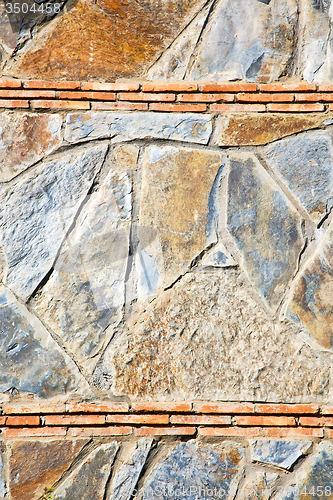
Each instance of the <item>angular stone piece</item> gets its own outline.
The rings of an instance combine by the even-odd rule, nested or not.
[[[277,171],[294,195],[306,209],[315,222],[319,222],[323,216],[331,207],[333,203],[333,153],[332,140],[329,134],[324,131],[316,131],[299,135],[295,137],[282,140],[267,148],[267,158],[270,165]]]
[[[98,448],[91,452],[81,465],[73,471],[71,475],[52,493],[54,500],[78,500],[79,498],[83,500],[103,500],[104,496],[106,483],[109,477],[114,460],[118,450],[118,445],[116,441],[111,443],[101,444]]]
[[[210,252],[203,257],[199,264],[200,267],[214,267],[221,268],[225,267],[236,266],[237,264],[236,262],[228,251],[223,244],[224,243],[220,243],[213,247],[213,248]]]
[[[119,142],[145,138],[174,140],[202,144],[207,144],[209,140],[212,130],[211,118],[209,115],[185,114],[174,113],[170,114],[160,113],[112,113],[94,112],[82,114],[78,113],[71,113],[67,115],[65,135],[65,139],[70,142],[77,142],[84,139],[112,138],[114,142]]]
[[[281,0],[278,4],[273,2],[268,5],[250,0],[229,0],[218,3],[212,16],[212,21],[208,24],[201,38],[200,46],[189,74],[190,79],[199,80],[203,79],[212,81],[236,80],[236,79],[265,82],[278,79],[285,70],[293,51],[295,40],[295,30],[298,16],[296,1]]]
[[[250,440],[251,460],[258,462],[273,465],[289,470],[299,458],[307,452],[312,445],[312,441],[296,441],[268,440]]]
[[[132,144],[127,144],[123,145],[119,145],[114,147],[113,154],[117,166],[117,170],[132,170],[136,168],[139,154],[139,147]]]
[[[272,488],[275,482],[279,478],[278,474],[274,473],[264,472],[260,471],[256,471],[250,478],[247,478],[240,491],[240,498],[250,500],[269,500],[273,492]]]
[[[2,457],[2,453],[0,451],[0,498],[4,498],[7,491],[7,488],[6,483],[4,478],[3,461]]]
[[[224,498],[232,498],[236,492],[239,478],[239,474],[242,469],[242,460],[244,451],[238,443],[229,443],[208,445],[192,441],[182,443],[175,447],[168,459],[158,464],[145,482],[143,487],[142,500],[156,500],[156,498],[167,500],[171,497],[180,498],[184,496],[188,500],[195,500],[201,496],[203,491],[212,492],[215,488],[222,498],[222,489]]]
[[[257,161],[249,156],[243,155],[231,161],[228,185],[227,225],[243,258],[242,265],[250,280],[267,303],[273,309],[277,308],[285,292],[286,286],[296,272],[299,254],[303,246],[301,231],[301,218],[285,196]]]
[[[52,115],[27,113],[20,114],[8,112],[0,113],[0,182],[7,182],[31,165],[35,163],[44,156],[59,148],[62,142],[61,132],[63,118],[57,114]]]
[[[126,271],[129,248],[129,237],[131,214],[131,184],[126,174],[110,171],[97,191],[92,194],[82,211],[73,230],[66,239],[54,267],[54,271],[46,284],[33,300],[32,305],[45,324],[63,340],[78,361],[86,368],[97,362],[92,359],[105,347],[114,331],[108,326],[118,324],[122,317]]]
[[[306,130],[319,127],[324,124],[327,118],[320,115],[314,115],[310,114],[306,115],[273,114],[262,114],[258,113],[254,114],[248,114],[242,113],[234,114],[229,114],[218,116],[216,124],[216,130],[214,134],[214,141],[217,146],[234,146],[263,145],[277,140],[289,135]]]
[[[9,472],[10,476],[10,492],[12,500],[20,500],[23,498],[29,498],[29,500],[38,500],[44,492],[44,488],[50,488],[55,482],[59,480],[63,472],[67,470],[78,453],[87,441],[81,440],[76,441],[68,440],[54,440],[49,442],[33,441],[14,441],[10,446]]]
[[[195,149],[178,148],[169,146],[151,146],[146,148],[143,158],[143,172],[140,214],[140,225],[150,227],[157,231],[162,250],[164,265],[164,269],[158,269],[160,275],[164,275],[164,286],[168,286],[187,270],[193,261],[212,241],[216,241],[215,228],[210,227],[213,207],[210,207],[210,195],[214,187],[214,182],[220,170],[224,170],[224,161],[220,153]]]
[[[76,366],[70,359],[59,347],[42,325],[27,309],[18,302],[10,291],[1,286],[0,291],[0,339],[1,343],[0,358],[0,393],[15,387],[19,391],[31,392],[45,398],[82,389],[89,392],[88,386],[83,380]]]
[[[107,500],[129,500],[131,499],[142,470],[153,442],[153,439],[142,439],[138,441],[135,451],[131,457],[129,463],[124,463],[120,468],[113,480],[110,494]]]
[[[21,299],[28,299],[52,266],[62,241],[90,187],[94,177],[100,168],[107,150],[107,145],[98,145],[86,150],[81,150],[63,155],[59,158],[46,161],[34,169],[25,177],[19,180],[14,184],[4,188],[0,194],[0,221],[1,241],[7,260],[8,267],[6,283]]]

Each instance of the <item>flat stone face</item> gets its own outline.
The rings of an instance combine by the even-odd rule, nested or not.
[[[2,455],[0,452],[0,497],[4,497],[7,491],[6,483],[5,480],[5,476],[3,468],[3,462]]]
[[[234,114],[230,113],[217,117],[216,130],[214,134],[214,141],[217,146],[236,146],[263,145],[302,131],[321,126],[325,121],[324,116],[309,114],[310,115],[274,114],[250,114],[240,113]]]
[[[303,245],[301,233],[301,219],[286,197],[255,159],[245,155],[230,162],[230,170],[228,184],[227,226],[242,256],[242,264],[250,280],[270,307],[274,309],[279,305],[288,283],[295,274],[297,267],[298,257]]]
[[[22,299],[28,299],[43,278],[52,266],[61,244],[81,203],[84,199],[93,181],[94,176],[100,169],[107,149],[106,145],[98,145],[86,150],[65,154],[59,158],[46,161],[34,169],[25,177],[19,180],[14,184],[4,188],[0,194],[0,227],[2,234],[2,245],[6,256],[8,269],[5,283]]]
[[[129,229],[131,217],[131,184],[126,174],[118,174],[110,170],[97,192],[90,196],[77,221],[74,229],[68,236],[55,263],[52,275],[44,287],[33,300],[33,306],[42,321],[62,338],[68,348],[85,368],[96,362],[93,358],[104,348],[112,333],[112,329],[107,330],[108,326],[118,324],[122,317],[122,310],[124,303],[124,292],[129,246]]]
[[[84,139],[112,138],[114,142],[130,141],[136,139],[167,139],[202,144],[207,144],[209,140],[212,130],[211,117],[208,115],[186,114],[142,113],[107,113],[100,112],[96,113],[71,113],[67,115],[65,135],[65,139],[70,142],[77,142]]]
[[[200,267],[211,267],[220,268],[233,266],[237,266],[237,262],[233,258],[230,253],[225,247],[223,243],[219,243],[214,246],[212,250],[205,255],[200,262]]]
[[[273,465],[289,470],[300,457],[309,450],[312,445],[312,441],[298,441],[266,440],[250,440],[251,460],[258,462]]]
[[[164,274],[164,285],[169,285],[180,275],[184,273],[191,263],[206,247],[212,241],[216,240],[216,234],[209,226],[212,210],[209,204],[210,200],[210,194],[213,189],[215,179],[220,169],[224,168],[222,154],[214,152],[192,149],[169,147],[151,146],[146,148],[143,158],[143,171],[140,216],[140,225],[150,227],[156,230],[161,245],[164,263],[164,269],[158,269],[160,275]]]
[[[257,305],[238,269],[227,268],[217,274],[213,271],[187,274],[169,290],[163,293],[154,301],[146,306],[146,310],[131,320],[126,331],[111,342],[106,351],[101,369],[107,375],[96,380],[100,386],[116,395],[127,395],[132,399],[153,401],[168,400],[229,400],[279,402],[295,402],[324,401],[329,399],[329,391],[331,362],[321,353],[317,353],[295,335],[300,331],[290,325],[273,321],[265,310]]]
[[[238,443],[230,443],[219,445],[206,445],[192,441],[182,443],[174,448],[169,458],[159,464],[147,479],[143,487],[142,500],[155,500],[159,498],[166,500],[175,495],[175,498],[183,496],[189,500],[196,500],[203,491],[214,491],[214,487],[222,495],[223,489],[225,498],[231,498],[236,491],[244,452]]]
[[[106,443],[101,445],[91,452],[81,465],[53,492],[54,500],[78,500],[78,498],[85,500],[103,500],[105,492],[106,483],[109,477],[114,460],[118,450],[118,445],[116,442]]]
[[[82,389],[89,392],[88,386],[83,380],[77,368],[67,355],[63,352],[41,324],[25,307],[21,305],[9,291],[2,286],[0,290],[0,339],[1,343],[0,368],[0,391],[4,392],[14,387],[20,391],[30,392],[44,398]]]
[[[51,115],[26,113],[20,114],[16,114],[9,112],[0,113],[0,182],[6,182],[13,178],[28,167],[34,164],[44,156],[59,148],[62,142],[61,134],[62,118],[59,114]]]
[[[247,478],[240,491],[240,498],[250,500],[250,499],[263,500],[269,500],[273,491],[273,486],[276,481],[279,477],[279,475],[275,473],[256,471],[251,477]]]
[[[44,492],[44,488],[52,486],[68,468],[80,450],[87,441],[81,440],[76,441],[66,440],[54,440],[49,442],[33,441],[14,441],[10,446],[9,472],[10,478],[10,492],[12,500],[20,500],[25,497],[34,500],[39,499]],[[29,461],[29,467],[27,467],[27,461]]]
[[[270,165],[275,169],[285,182],[296,198],[301,202],[315,222],[319,222],[328,209],[332,206],[333,200],[332,194],[333,186],[333,155],[332,140],[329,134],[324,131],[317,131],[304,134],[288,139],[283,140],[274,144],[267,149],[267,158]]]

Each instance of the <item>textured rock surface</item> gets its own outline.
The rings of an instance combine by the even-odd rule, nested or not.
[[[205,255],[199,263],[199,267],[214,267],[221,268],[225,267],[236,266],[237,264],[229,252],[222,243],[218,243],[218,244],[214,246],[212,250]]]
[[[278,440],[274,441],[270,440],[250,440],[251,457],[253,461],[274,465],[286,469],[290,469],[299,458],[307,452],[312,445],[312,441],[286,441]]]
[[[59,158],[46,161],[33,170],[25,177],[1,191],[0,196],[0,205],[3,209],[0,213],[0,229],[2,233],[2,239],[1,243],[4,249],[8,265],[6,283],[20,298],[27,299],[32,294],[40,282],[51,268],[61,244],[80,206],[93,182],[94,177],[101,167],[108,146],[98,145],[89,149],[66,154]]]
[[[5,495],[7,491],[7,488],[4,478],[3,462],[2,455],[0,452],[0,498],[3,498]]]
[[[245,499],[260,500],[268,500],[272,495],[273,487],[275,483],[279,476],[275,473],[256,471],[254,475],[246,480],[241,489],[239,494],[241,498]]]
[[[65,139],[70,142],[77,142],[84,139],[111,138],[116,142],[129,141],[135,139],[144,139],[149,138],[174,140],[202,144],[207,144],[212,131],[211,117],[208,115],[184,114],[142,113],[110,113],[70,113],[67,117],[66,124]]]

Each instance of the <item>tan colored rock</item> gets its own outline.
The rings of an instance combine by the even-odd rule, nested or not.
[[[127,144],[121,145],[115,147],[113,151],[113,155],[118,168],[125,169],[131,170],[136,168],[139,152],[139,147],[131,144]]]

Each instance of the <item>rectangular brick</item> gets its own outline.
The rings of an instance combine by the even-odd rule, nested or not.
[[[207,108],[206,104],[173,104],[153,103],[149,105],[149,109],[153,111],[170,112],[204,112],[208,109]]]
[[[212,111],[227,112],[265,112],[266,110],[266,106],[262,104],[211,104],[210,106],[210,110]]]
[[[196,427],[166,427],[162,428],[154,427],[140,427],[135,429],[135,436],[147,436],[180,435],[193,435],[196,431]]]
[[[29,101],[23,100],[0,100],[0,108],[29,108]]]
[[[34,80],[24,81],[23,84],[25,89],[41,89],[64,90],[80,90],[82,84],[78,81],[58,81],[56,82],[54,81]]]
[[[71,435],[75,437],[82,436],[92,436],[90,437],[97,436],[95,437],[102,436],[114,436],[127,435],[131,435],[133,431],[133,427],[125,426],[111,426],[107,427],[102,427],[72,428],[70,431]]]
[[[299,102],[304,102],[308,101],[313,102],[323,101],[328,102],[332,102],[333,100],[333,94],[313,93],[311,94],[296,94],[296,101]]]
[[[111,101],[115,101],[116,96],[115,93],[109,92],[93,92],[95,91],[88,92],[76,91],[78,92],[72,91],[60,91],[59,94],[59,99],[66,100],[92,100]]]
[[[6,428],[4,431],[6,437],[29,437],[38,436],[42,437],[47,436],[65,436],[67,432],[66,427],[31,427],[29,428]]]
[[[66,409],[65,404],[58,404],[46,406],[41,405],[37,404],[25,404],[27,405],[21,404],[23,405],[11,406],[4,406],[4,413],[8,415],[9,414],[35,414],[56,413],[64,413]]]
[[[40,417],[38,416],[28,415],[24,415],[22,416],[8,416],[6,421],[6,425],[9,426],[22,426],[20,427],[27,426],[36,426],[40,425]]]
[[[328,436],[329,438],[333,438],[333,429],[329,429],[327,430]]]
[[[222,402],[220,403],[198,402],[193,402],[193,410],[197,413],[213,413],[230,414],[253,413],[255,410],[255,405],[252,403],[226,403]]]
[[[118,102],[113,103],[103,102],[92,102],[91,105],[93,110],[114,110],[133,111],[137,110],[141,111],[148,110],[148,104],[146,103],[140,103]]]
[[[46,101],[41,100],[32,101],[33,109],[69,109],[90,110],[90,102],[84,101],[70,101],[56,100],[52,101],[44,100]]]
[[[17,99],[23,98],[23,99],[46,98],[55,98],[55,91],[49,90],[0,90],[0,98]]]
[[[131,407],[132,411],[137,412],[190,412],[192,409],[191,403],[177,402],[135,402],[137,403],[132,403]]]
[[[316,84],[312,83],[308,83],[300,82],[301,83],[278,84],[260,84],[259,86],[259,90],[263,92],[306,92],[315,91],[316,89]]]
[[[323,406],[321,409],[321,413],[324,415],[332,415],[333,417],[333,406]]]
[[[176,99],[180,102],[206,102],[211,103],[219,101],[226,102],[234,102],[235,96],[234,94],[204,94],[197,93],[193,94],[179,94]]]
[[[235,418],[237,425],[244,426],[292,426],[296,425],[295,417],[279,416],[236,416]]]
[[[1,426],[5,425],[6,421],[6,417],[2,416],[0,418],[0,424]]]
[[[47,415],[43,418],[45,418],[45,424],[48,425],[97,425],[105,423],[105,415]]]
[[[169,421],[173,424],[199,425],[231,425],[231,416],[219,416],[197,415],[172,415]]]
[[[142,93],[144,92],[136,93],[129,93],[123,92],[118,94],[118,99],[121,101],[134,101],[157,102],[175,102],[175,94],[171,94],[161,93],[157,94],[151,93]]]
[[[142,84],[142,91],[147,92],[189,92],[197,90],[197,83],[181,82],[163,82],[161,81],[159,82],[146,83]]]
[[[306,104],[267,104],[267,111],[278,112],[321,112],[325,110],[324,105],[319,103],[308,103]]]
[[[14,79],[10,78],[0,78],[0,89],[4,88],[13,89],[22,88],[21,85],[21,81],[19,80]]]
[[[105,91],[118,92],[125,91],[123,92],[130,91],[138,91],[140,87],[139,83],[132,82],[126,83],[117,83],[97,82],[83,82],[82,87],[82,91]]]
[[[75,404],[67,404],[66,407],[67,412],[72,413],[87,413],[85,412],[94,413],[124,413],[128,412],[129,408],[128,403],[112,403],[106,402],[108,403],[94,404],[83,403]]]
[[[324,433],[323,429],[319,428],[313,428],[307,427],[309,428],[293,427],[268,427],[266,428],[262,428],[262,435],[265,436],[286,437],[293,436],[306,436],[319,437],[323,437]]]
[[[252,428],[247,428],[227,427],[225,428],[221,427],[217,428],[209,427],[199,427],[198,434],[202,436],[260,436],[260,428],[250,427]]]
[[[234,82],[226,83],[213,83],[203,84],[199,86],[200,90],[203,92],[222,92],[222,93],[226,92],[230,93],[247,92],[256,92],[257,88],[257,84],[253,83],[232,83]]]
[[[301,426],[310,427],[319,427],[324,425],[325,423],[325,418],[321,417],[301,417],[299,420],[299,422]]]
[[[114,423],[121,424],[119,423],[138,424],[149,424],[153,425],[154,424],[158,425],[165,424],[169,424],[169,416],[164,414],[165,415],[156,415],[108,415],[106,419],[107,423]]]
[[[333,92],[333,84],[318,84],[318,91],[321,92]]]
[[[318,405],[306,404],[273,404],[266,403],[262,404],[256,404],[255,409],[255,413],[278,414],[316,414],[320,411]]]
[[[240,102],[257,103],[280,102],[294,102],[294,94],[258,94],[242,93],[237,95],[237,101]]]

